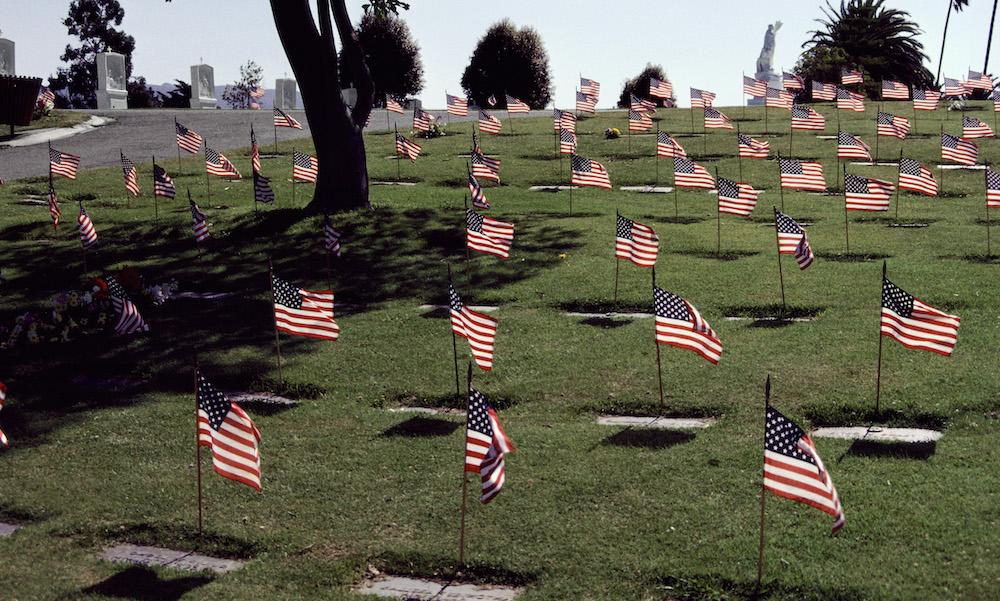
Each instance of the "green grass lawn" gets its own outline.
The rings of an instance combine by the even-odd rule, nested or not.
[[[0,542],[0,586],[4,599],[347,599],[369,571],[522,586],[524,599],[794,599],[839,600],[984,599],[997,597],[998,375],[993,363],[1000,327],[999,258],[989,256],[983,170],[940,170],[940,132],[961,133],[960,112],[918,113],[913,137],[878,139],[880,159],[914,158],[933,171],[943,190],[938,198],[902,193],[886,213],[845,213],[835,140],[789,129],[788,111],[733,107],[722,109],[744,132],[771,142],[772,160],[738,159],[735,131],[692,129],[689,110],[660,110],[654,119],[712,173],[764,190],[751,218],[716,214],[716,195],[699,189],[651,195],[619,191],[617,186],[672,185],[672,164],[656,156],[654,135],[604,139],[605,128],[628,129],[625,111],[601,113],[578,122],[579,154],[604,164],[616,190],[528,191],[529,186],[569,183],[569,160],[555,155],[551,118],[505,119],[501,136],[480,135],[483,152],[501,158],[501,186],[483,181],[493,218],[515,223],[510,260],[476,253],[466,265],[463,210],[472,123],[446,124],[443,138],[414,140],[424,148],[416,163],[395,160],[392,132],[366,134],[370,180],[416,182],[414,186],[372,185],[373,210],[331,215],[345,248],[330,270],[342,339],[333,343],[281,334],[282,372],[293,407],[246,406],[262,433],[263,493],[215,475],[204,452],[205,538],[197,541],[193,360],[221,390],[277,390],[268,258],[279,276],[310,290],[328,287],[321,218],[301,214],[313,186],[291,184],[291,156],[262,160],[279,200],[254,212],[252,181],[207,180],[200,157],[162,163],[177,184],[178,198],[153,205],[151,164],[138,165],[142,196],[127,201],[120,168],[95,170],[55,182],[64,221],[54,232],[45,204],[47,178],[17,180],[0,187],[0,326],[27,312],[48,314],[56,293],[86,288],[75,217],[83,200],[101,241],[86,257],[91,278],[134,265],[150,284],[176,279],[182,291],[232,293],[216,301],[179,297],[143,312],[151,332],[135,336],[95,335],[0,350],[0,378],[10,389],[0,420],[12,446],[0,454],[0,519],[25,526]],[[655,283],[693,303],[718,334],[724,349],[718,367],[683,349],[661,346],[664,405],[669,415],[718,417],[716,426],[699,431],[654,431],[596,425],[597,413],[656,415],[660,406],[652,318],[572,317],[566,312],[610,312],[615,290],[615,212],[655,228],[661,243]],[[507,456],[505,490],[488,506],[478,504],[478,480],[470,478],[464,567],[457,564],[464,418],[386,411],[402,405],[459,406],[448,312],[419,306],[446,303],[448,268],[466,304],[499,306],[494,371],[473,370],[473,385],[491,399],[516,450]],[[771,374],[773,405],[802,426],[880,424],[942,429],[944,438],[919,450],[815,439],[845,508],[846,527],[830,537],[831,517],[768,493],[763,588],[755,592],[760,512],[765,377]],[[874,409],[882,261],[892,282],[925,302],[962,318],[955,353],[946,357],[883,341],[880,410]],[[222,577],[102,562],[99,550],[119,542],[152,544],[250,560],[240,571]],[[786,307],[782,309],[772,205],[805,225],[817,261],[802,272],[788,254],[781,259]],[[781,190],[775,153],[823,163],[830,195]],[[618,311],[652,311],[651,270],[622,261],[618,268]],[[863,115],[818,104],[830,137],[840,128],[875,146],[876,102]],[[202,246],[203,278],[186,198],[188,189],[208,218],[212,238]],[[897,167],[848,164],[848,172],[896,182]],[[980,162],[1000,160],[999,141],[978,139]],[[250,173],[248,148],[225,153],[243,173]],[[968,112],[993,126],[992,105],[983,101]],[[884,110],[913,119],[910,102],[884,103]],[[458,340],[463,395],[469,345]],[[808,321],[755,321],[765,315],[808,316]]]

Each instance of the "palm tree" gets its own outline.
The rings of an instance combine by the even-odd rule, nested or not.
[[[987,73],[989,56],[993,32],[998,0],[994,0],[994,3],[988,37],[986,51],[986,55],[984,60],[984,64],[983,73]]]
[[[941,66],[943,61],[943,57],[950,15],[953,9],[958,12],[968,5],[968,0],[949,0],[948,5],[948,10],[945,23],[938,68],[937,74],[935,78],[935,85],[937,86],[940,81]],[[992,31],[992,23],[991,25],[991,33]]]
[[[823,11],[827,18],[817,20],[825,29],[811,32],[813,37],[803,46],[809,46],[806,53],[826,52],[829,56],[846,56],[846,63],[838,66],[861,69],[873,81],[888,79],[919,86],[929,86],[933,81],[930,72],[923,64],[927,57],[923,51],[923,45],[917,38],[922,32],[918,26],[910,20],[908,12],[884,7],[885,0],[842,0],[838,10],[831,6],[829,1]]]

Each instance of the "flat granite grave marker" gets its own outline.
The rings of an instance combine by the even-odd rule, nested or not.
[[[443,584],[429,581],[410,578],[390,578],[383,580],[364,583],[357,591],[362,594],[426,601],[434,600],[459,601],[511,601],[520,592],[516,589],[502,587],[490,588],[467,584]]]
[[[885,442],[912,443],[926,443],[935,442],[942,437],[943,433],[932,430],[913,428],[896,428],[873,426],[859,426],[855,427],[819,427],[810,434],[814,437]]]
[[[597,423],[601,425],[606,425],[653,428],[676,429],[709,428],[717,422],[716,418],[683,418],[640,416],[606,416],[598,416]]]
[[[192,552],[185,552],[148,546],[142,546],[123,544],[107,549],[101,554],[101,558],[110,561],[133,563],[143,565],[154,565],[190,571],[198,571],[207,570],[217,573],[227,573],[242,567],[244,562],[238,560],[220,559],[196,554]]]
[[[4,523],[0,523],[0,537],[7,536],[11,534],[22,527],[22,526],[16,524]]]

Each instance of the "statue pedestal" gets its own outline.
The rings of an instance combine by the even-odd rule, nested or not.
[[[96,93],[97,108],[100,110],[119,109],[128,109],[127,92],[114,90],[98,90]]]

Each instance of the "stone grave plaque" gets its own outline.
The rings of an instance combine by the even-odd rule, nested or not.
[[[214,68],[205,64],[200,64],[191,66],[191,78],[192,92],[190,103],[190,108],[213,109],[217,107],[217,101],[215,96],[214,77]]]
[[[148,546],[142,546],[123,544],[105,550],[100,556],[104,559],[110,561],[126,562],[144,565],[154,565],[190,571],[210,570],[216,573],[226,573],[237,569],[244,564],[240,561],[214,558],[200,555],[190,552],[184,552]]]
[[[0,76],[15,76],[15,45],[12,40],[4,38],[0,38]]]
[[[98,89],[96,90],[97,108],[102,110],[113,109],[127,109],[126,72],[125,56],[119,53],[109,52],[103,52],[96,55],[98,82]]]
[[[519,591],[515,589],[502,587],[490,588],[467,584],[443,584],[419,579],[396,577],[367,583],[360,588],[358,593],[400,598],[409,600],[434,601],[444,600],[451,601],[512,601]]]
[[[276,84],[274,102],[274,106],[282,110],[286,110],[297,109],[296,83],[295,79],[285,78],[276,79]]]
[[[15,531],[21,528],[21,526],[16,524],[4,523],[0,523],[0,537],[7,536],[11,534]]]

